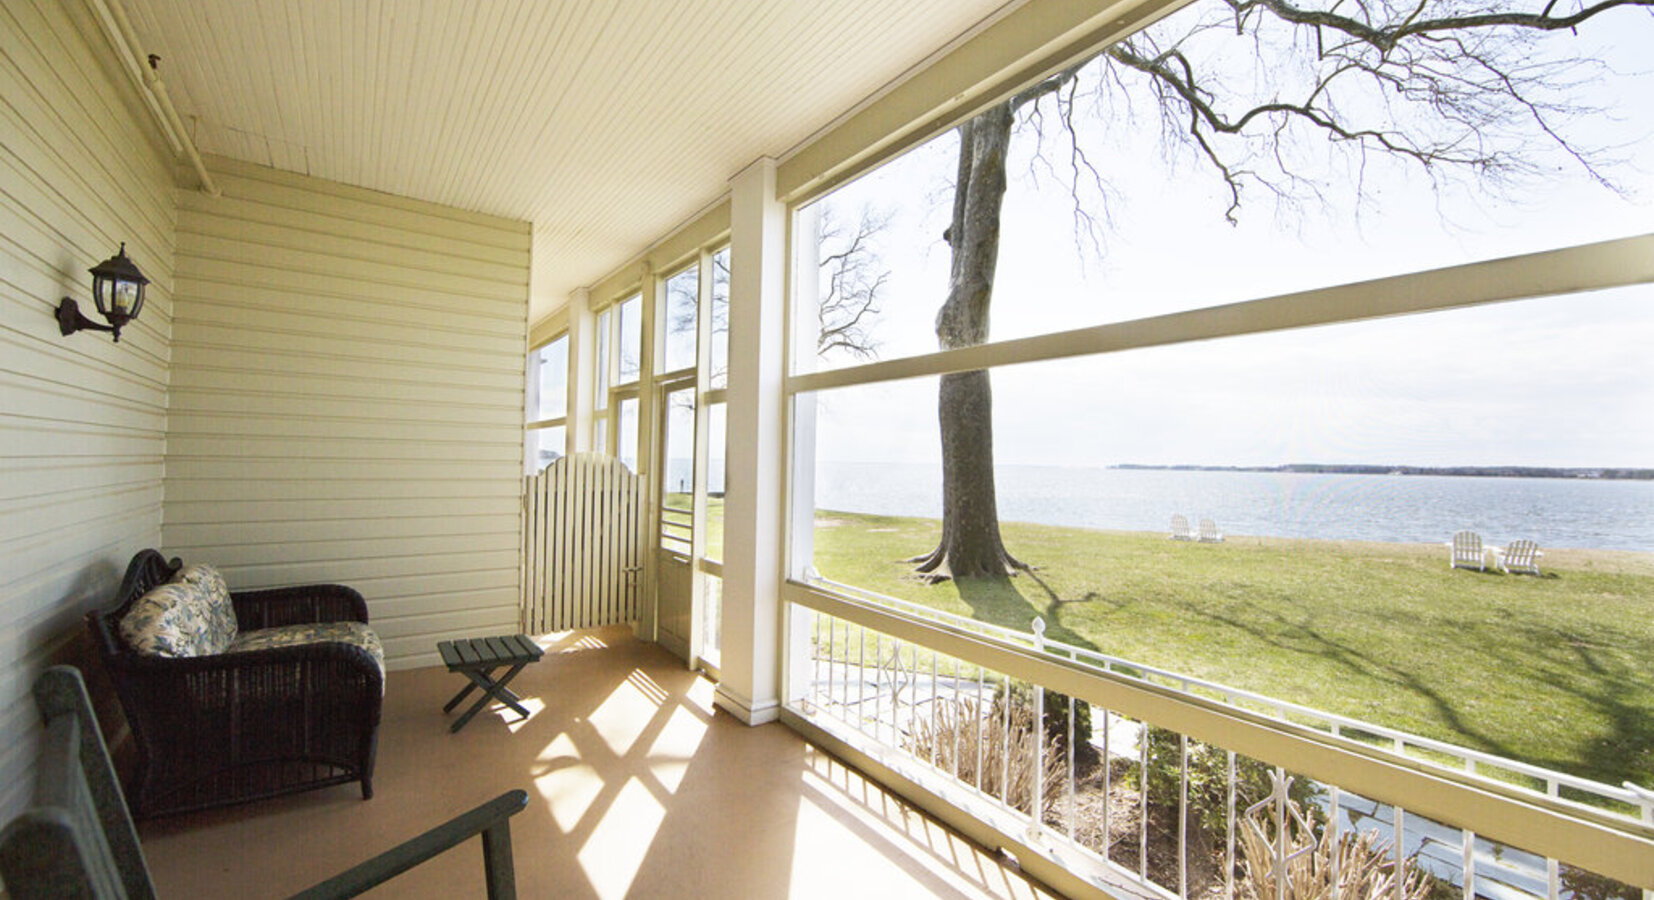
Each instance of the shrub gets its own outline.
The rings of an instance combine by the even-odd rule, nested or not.
[[[1188,806],[1191,826],[1205,831],[1214,845],[1221,845],[1227,833],[1228,753],[1223,749],[1191,739],[1188,743]],[[1148,798],[1151,805],[1174,810],[1178,808],[1181,779],[1179,755],[1179,735],[1175,732],[1149,727]],[[1274,767],[1237,754],[1235,779],[1237,816],[1272,793]],[[1320,792],[1319,786],[1307,778],[1295,778],[1289,790],[1289,798],[1300,806],[1309,807]]]

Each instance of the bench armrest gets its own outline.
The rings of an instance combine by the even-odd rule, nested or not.
[[[526,807],[527,793],[521,789],[508,792],[294,896],[289,900],[333,900],[357,896],[478,835],[482,835],[487,896],[492,900],[515,900],[515,884],[508,819]]]

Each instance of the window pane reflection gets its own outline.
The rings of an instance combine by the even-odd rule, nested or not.
[[[665,371],[669,372],[692,367],[695,363],[699,274],[698,267],[692,266],[667,280],[664,285],[663,308],[665,343],[663,358]]]

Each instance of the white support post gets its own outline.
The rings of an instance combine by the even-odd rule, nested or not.
[[[802,579],[813,566],[813,536],[815,505],[816,398],[813,394],[793,396],[790,408],[790,432],[786,449],[791,464],[783,463],[784,475],[790,475],[787,512],[789,542],[784,576]],[[814,371],[819,329],[819,208],[813,205],[800,209],[792,219],[790,276],[793,300],[789,319],[790,360],[793,372]],[[811,612],[793,607],[789,612],[784,651],[787,667],[782,699],[791,704],[807,695],[813,675],[809,628]]]
[[[640,323],[640,345],[638,349],[637,430],[636,467],[643,496],[643,520],[640,524],[643,570],[639,575],[637,608],[639,617],[633,631],[641,639],[653,642],[660,641],[660,556],[659,526],[661,500],[660,477],[656,469],[657,458],[661,453],[656,377],[658,352],[657,314],[661,284],[650,266],[645,264],[641,279],[639,309]],[[617,430],[616,455],[620,456]]]
[[[782,579],[785,333],[785,206],[775,196],[775,161],[764,157],[740,172],[731,182],[731,261],[727,441],[729,481],[726,486],[722,662],[716,704],[748,724],[762,724],[779,718],[782,628],[780,590]]]
[[[590,308],[590,294],[586,289],[579,289],[571,293],[568,303],[568,330],[567,419],[565,429],[565,454],[591,450],[596,384],[596,318]]]
[[[711,368],[712,310],[711,295],[713,287],[712,254],[701,250],[697,265],[696,320],[696,374],[694,400],[692,469],[693,493],[691,503],[690,591],[687,664],[692,668],[702,665],[704,646],[703,626],[707,592],[707,574],[701,570],[701,561],[706,553],[708,520],[710,415],[705,393],[709,389]]]
[[[656,463],[656,438],[659,427],[657,412],[655,376],[658,370],[657,311],[662,284],[648,264],[643,269],[639,294],[640,338],[638,367],[637,474],[644,479],[651,511],[649,515],[652,522],[658,511],[659,498],[658,483],[654,470]]]

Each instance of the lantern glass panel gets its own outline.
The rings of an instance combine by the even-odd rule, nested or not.
[[[139,292],[139,286],[135,283],[124,281],[115,281],[113,289],[113,307],[116,312],[125,315],[131,315],[137,305]]]

